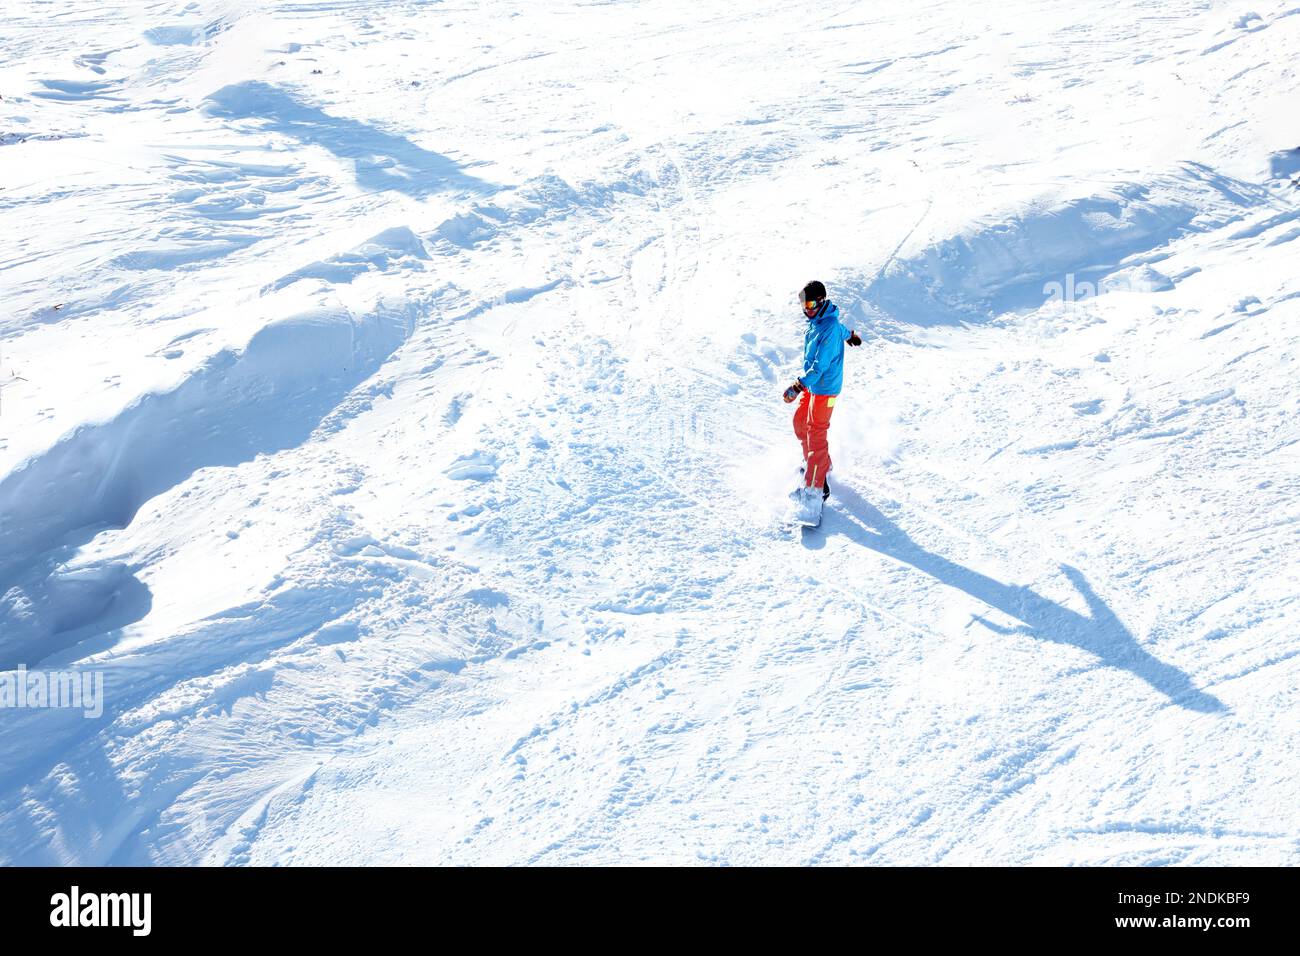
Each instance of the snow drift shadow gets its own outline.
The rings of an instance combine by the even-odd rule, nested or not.
[[[33,566],[23,578],[8,584],[8,589],[0,598],[0,672],[24,665],[33,668],[45,665],[50,658],[76,646],[79,653],[92,653],[112,647],[122,635],[122,629],[146,617],[152,606],[152,593],[125,564],[114,562],[70,569],[59,567],[58,557],[53,555]]]
[[[113,573],[91,574],[60,569],[78,547],[106,528],[125,528],[145,502],[183,482],[201,468],[238,465],[257,456],[300,445],[357,385],[369,378],[411,333],[411,317],[397,313],[374,313],[359,318],[342,309],[316,309],[275,322],[257,332],[242,351],[221,350],[172,391],[144,395],[107,422],[83,426],[0,481],[0,657],[9,662],[42,659],[51,652],[46,643],[52,636],[86,627],[124,593],[125,582]],[[129,588],[133,607],[147,606],[137,588]],[[76,611],[76,623],[60,622],[69,608]]]
[[[1132,634],[1092,588],[1082,572],[1063,564],[1061,569],[1089,606],[1087,616],[1048,599],[1027,587],[1003,583],[924,549],[879,511],[853,491],[838,485],[835,489],[846,518],[828,512],[827,531],[842,533],[857,543],[917,569],[948,586],[956,588],[1022,622],[1020,627],[1006,628],[976,616],[983,625],[1000,634],[1023,633],[1044,640],[1073,645],[1098,657],[1106,665],[1128,670],[1180,706],[1207,714],[1227,710],[1217,698],[1196,688],[1187,674],[1143,651]]]
[[[305,104],[283,89],[258,81],[249,81],[224,87],[209,95],[203,110],[214,117],[230,119],[262,119],[262,129],[290,136],[305,144],[322,146],[336,156],[353,162],[357,183],[364,188],[377,191],[394,190],[416,197],[423,197],[450,187],[481,194],[494,192],[498,187],[462,171],[463,167],[448,157],[424,149],[404,138],[355,120],[331,116],[316,107]]]
[[[414,266],[430,258],[422,241],[408,227],[396,227],[385,230],[346,252],[311,263],[283,276],[265,287],[262,292],[276,291],[302,279],[317,279],[330,283],[347,284],[364,274],[375,271],[393,271]]]
[[[1148,263],[1166,257],[1163,247],[1183,235],[1210,230],[1238,220],[1272,201],[1268,189],[1225,176],[1201,164],[1189,163],[1147,182],[1119,182],[1098,193],[1050,205],[1032,206],[1008,217],[977,219],[967,231],[932,243],[908,256],[891,261],[873,278],[842,281],[841,298],[911,325],[927,326],[989,321],[1002,313],[1039,308],[1054,296],[1053,286],[1101,288],[1101,280],[1122,267]]]

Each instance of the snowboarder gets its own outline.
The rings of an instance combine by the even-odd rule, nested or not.
[[[831,466],[827,437],[831,415],[843,382],[844,343],[857,347],[862,344],[861,338],[839,321],[839,309],[827,297],[827,290],[822,282],[815,280],[802,287],[799,298],[807,321],[804,343],[804,372],[783,394],[785,403],[800,399],[793,419],[794,431],[802,446],[804,465],[804,485],[791,495],[796,504],[796,518],[802,524],[814,526],[820,523],[822,505],[831,493],[826,478]]]

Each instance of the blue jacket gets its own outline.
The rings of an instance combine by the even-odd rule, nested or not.
[[[807,323],[804,346],[804,374],[800,377],[804,387],[814,394],[825,395],[838,395],[843,385],[843,364],[845,344],[852,331],[839,321],[839,309],[827,299],[819,311]]]

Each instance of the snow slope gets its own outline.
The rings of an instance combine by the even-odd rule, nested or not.
[[[1286,864],[1300,863],[1300,399],[1297,392],[1300,208],[1299,6],[1274,3],[1134,3],[866,4],[296,2],[28,2],[0,12],[0,206],[6,227],[0,282],[0,667],[103,673],[106,711],[0,709],[0,860],[13,864],[485,863]],[[781,518],[799,455],[779,393],[797,372],[802,323],[793,292],[816,275],[868,341],[853,354],[831,432],[835,493],[821,530],[795,533]]]

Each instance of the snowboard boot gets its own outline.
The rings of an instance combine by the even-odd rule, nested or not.
[[[822,511],[823,500],[819,489],[809,486],[797,488],[790,496],[794,503],[794,516],[796,521],[803,525],[815,527],[820,523]]]
[[[823,484],[821,489],[822,493],[822,501],[825,502],[830,496],[829,480],[823,479]],[[801,466],[799,471],[801,475],[805,474],[805,467]]]

